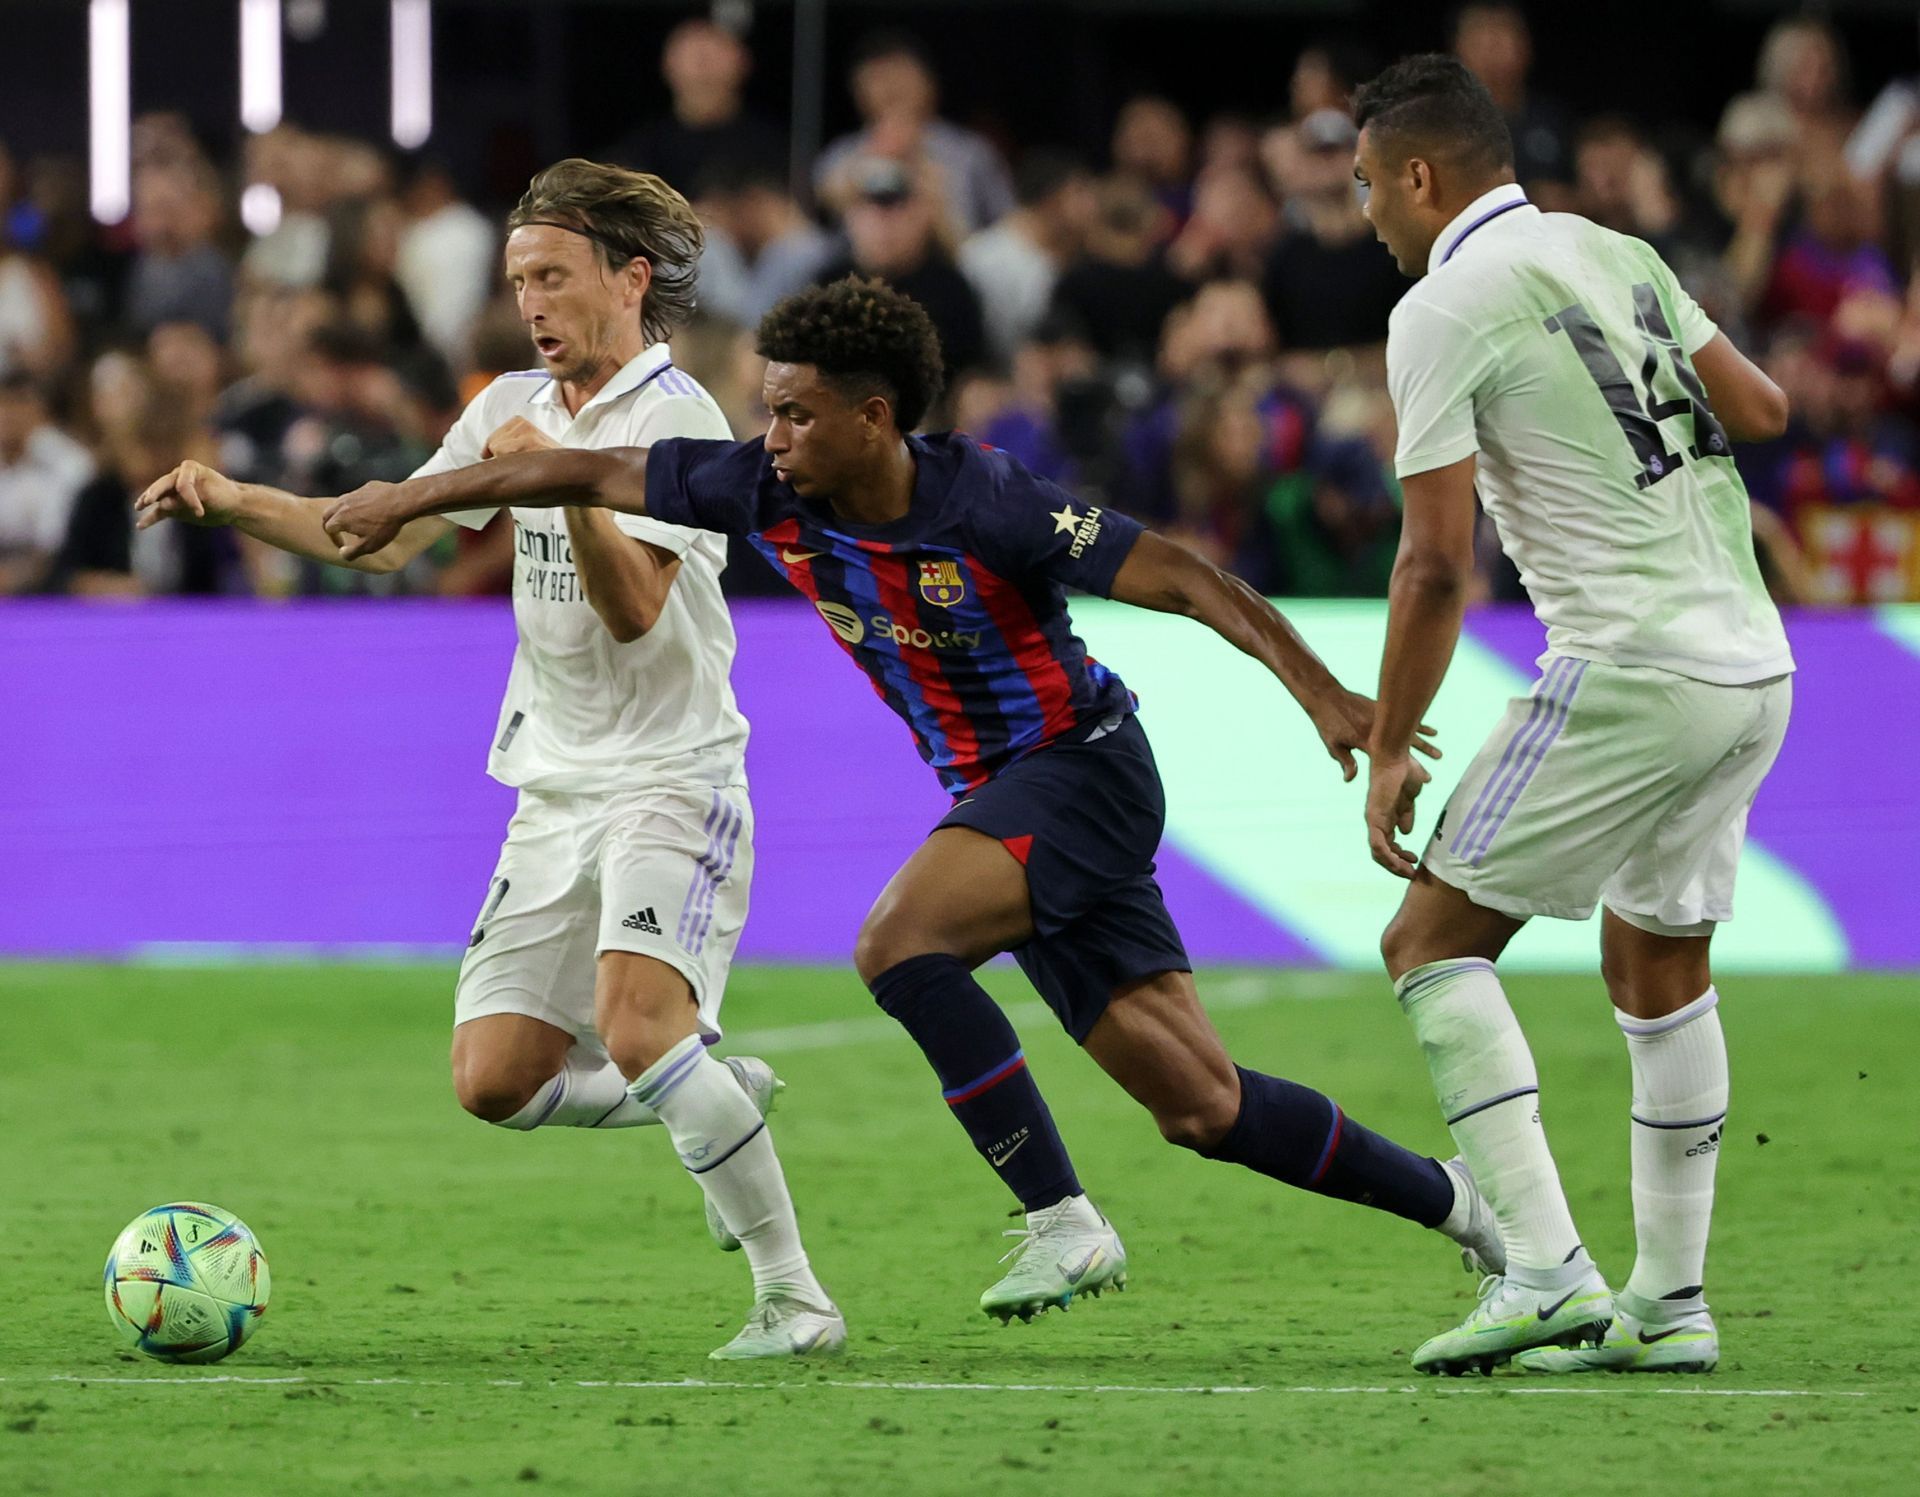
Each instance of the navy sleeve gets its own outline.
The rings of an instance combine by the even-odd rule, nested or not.
[[[1110,596],[1114,579],[1144,528],[1129,516],[1082,500],[1057,484],[1035,475],[1006,453],[994,451],[979,454],[993,480],[993,497],[973,511],[973,549],[993,571],[1010,579],[1037,573],[1068,587],[1097,596]]]
[[[646,496],[647,516],[666,523],[742,536],[756,529],[760,485],[770,471],[760,441],[734,442],[685,438],[658,441],[648,449]]]

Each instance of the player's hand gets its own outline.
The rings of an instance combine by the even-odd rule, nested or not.
[[[1413,829],[1416,797],[1432,776],[1408,755],[1393,759],[1371,760],[1366,815],[1371,854],[1375,862],[1397,876],[1411,880],[1417,869],[1416,856],[1398,843],[1396,836],[1408,835]]]
[[[205,527],[230,524],[239,505],[239,484],[201,462],[187,460],[153,483],[134,501],[135,528],[145,530],[168,518]]]
[[[1336,686],[1322,700],[1308,707],[1309,714],[1330,756],[1342,767],[1344,780],[1351,782],[1357,774],[1356,751],[1364,751],[1372,737],[1376,705],[1373,698]],[[1441,752],[1432,741],[1434,729],[1422,723],[1416,731],[1412,747],[1430,758],[1441,758]]]
[[[482,452],[483,459],[530,451],[559,448],[560,443],[541,431],[524,417],[514,417],[497,428],[488,438]]]
[[[400,484],[375,481],[335,499],[322,516],[322,525],[340,550],[342,561],[356,560],[383,549],[395,539],[404,525],[416,516],[411,513]]]

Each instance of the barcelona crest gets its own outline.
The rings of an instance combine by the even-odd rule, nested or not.
[[[953,560],[922,561],[919,565],[919,590],[924,600],[930,604],[950,608],[964,600],[965,588],[958,562]]]

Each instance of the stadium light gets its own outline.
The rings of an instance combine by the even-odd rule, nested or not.
[[[412,149],[425,143],[432,131],[431,0],[391,0],[391,136],[400,147]]]
[[[240,119],[247,130],[258,134],[273,129],[282,118],[282,45],[280,0],[240,0],[239,27],[241,100]]]
[[[96,221],[114,225],[127,217],[131,204],[130,38],[128,0],[91,0],[89,11],[89,132],[90,208]]]

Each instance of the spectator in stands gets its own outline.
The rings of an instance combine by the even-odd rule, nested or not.
[[[209,422],[226,381],[226,350],[197,323],[174,322],[161,324],[149,334],[146,347],[147,362],[156,379],[195,424]]]
[[[1322,109],[1294,126],[1277,128],[1268,134],[1267,162],[1286,203],[1284,227],[1267,260],[1261,285],[1274,329],[1283,347],[1314,350],[1384,342],[1389,314],[1408,284],[1365,218],[1352,176],[1353,123],[1345,113]]]
[[[1103,358],[1144,365],[1153,360],[1167,316],[1190,291],[1166,266],[1158,235],[1160,210],[1145,186],[1132,176],[1116,175],[1103,181],[1096,190],[1097,211],[1087,236],[1087,255],[1061,277],[1053,305],[1087,331]]]
[[[1797,318],[1824,324],[1846,296],[1863,292],[1898,295],[1902,285],[1889,259],[1875,238],[1876,210],[1871,187],[1852,178],[1836,155],[1822,168],[1813,168],[1805,184],[1801,225],[1785,239],[1774,259],[1761,300],[1760,317],[1769,324]]]
[[[1580,128],[1574,146],[1574,210],[1608,228],[1648,241],[1670,262],[1674,257],[1674,238],[1680,226],[1680,207],[1670,185],[1664,160],[1645,141],[1630,121],[1620,115],[1606,115],[1589,121]]]
[[[334,194],[328,144],[321,138],[285,124],[248,139],[245,148],[245,174],[249,193],[265,191],[264,209],[249,216],[248,225],[254,236],[242,256],[241,269],[247,281],[301,289],[318,286],[325,272],[328,250],[328,227],[325,214]],[[243,193],[243,210],[249,200]]]
[[[79,494],[93,474],[93,462],[83,445],[52,423],[43,391],[30,374],[17,370],[0,376],[0,596],[38,590],[48,579]]]
[[[405,215],[392,271],[426,339],[450,367],[463,366],[470,356],[472,330],[501,279],[499,235],[493,223],[460,196],[448,165],[434,156],[415,156],[405,164],[400,201]]]
[[[956,259],[982,303],[990,351],[1003,365],[1011,363],[1019,347],[1045,317],[1061,274],[1082,255],[1098,208],[1092,177],[1077,157],[1042,149],[1026,153],[1013,174],[1018,207],[996,224],[971,236],[961,246]]]
[[[670,111],[637,127],[608,150],[607,157],[615,163],[660,176],[683,192],[692,192],[718,163],[747,161],[785,162],[786,142],[781,130],[746,107],[743,90],[753,67],[752,54],[738,35],[711,19],[695,18],[681,22],[669,34],[661,55],[661,74],[672,98]]]
[[[41,258],[12,244],[8,229],[0,224],[0,374],[18,370],[45,380],[56,379],[66,368],[74,353],[75,331],[64,292],[51,267]]]
[[[1179,107],[1161,96],[1141,95],[1128,100],[1117,117],[1110,146],[1114,174],[1134,180],[1150,194],[1165,216],[1155,227],[1156,238],[1168,241],[1186,219],[1190,207],[1193,170],[1193,137],[1191,127]]]
[[[176,391],[155,378],[138,378],[132,405],[102,425],[98,442],[99,470],[78,496],[55,568],[54,585],[61,591],[84,596],[129,596],[143,590],[134,565],[133,501],[154,477],[192,456],[208,457],[203,426]],[[172,591],[212,591],[190,575],[196,564],[217,566],[231,555],[231,538],[201,533],[189,536],[143,538],[142,549],[148,569]]]
[[[849,84],[864,127],[829,144],[815,163],[814,184],[822,205],[839,214],[860,197],[866,161],[876,156],[889,157],[917,171],[923,163],[956,241],[994,222],[1017,206],[1006,165],[994,147],[980,135],[938,117],[938,88],[932,61],[922,43],[907,32],[889,31],[868,36],[856,50]]]
[[[749,329],[782,297],[812,283],[821,269],[839,253],[836,240],[809,217],[790,191],[785,166],[769,157],[713,160],[695,185],[696,203],[708,227],[698,283],[701,308]]]
[[[133,188],[133,228],[137,249],[127,288],[126,317],[133,329],[143,335],[163,322],[185,321],[198,323],[217,339],[224,340],[230,321],[233,291],[232,266],[216,242],[221,210],[217,187],[210,168],[199,162],[173,161],[145,166],[135,173]]]
[[[1206,167],[1195,182],[1190,216],[1166,251],[1167,266],[1186,280],[1196,283],[1214,279],[1259,279],[1274,245],[1279,224],[1279,209],[1257,167],[1230,163]]]
[[[1770,29],[1761,47],[1756,72],[1757,92],[1782,103],[1792,117],[1797,139],[1814,159],[1824,160],[1844,143],[1854,124],[1847,64],[1840,40],[1827,22],[1810,14],[1778,20]]]
[[[1379,62],[1370,49],[1346,37],[1333,37],[1312,42],[1298,55],[1289,82],[1289,118],[1296,122],[1323,108],[1347,113],[1353,88],[1379,71]]]
[[[1571,189],[1570,125],[1564,109],[1531,91],[1528,80],[1533,54],[1530,28],[1521,7],[1510,0],[1472,0],[1457,12],[1451,49],[1489,91],[1507,119],[1514,144],[1516,177],[1537,204],[1551,210],[1565,208]]]
[[[360,328],[377,347],[409,351],[423,344],[422,328],[395,274],[404,219],[397,202],[392,197],[356,194],[338,200],[328,214],[328,255],[321,285],[336,301],[345,320]]]
[[[1112,395],[1100,377],[1098,354],[1082,332],[1066,317],[1049,316],[1018,347],[994,410],[977,425],[965,427],[990,445],[1005,449],[1035,473],[1067,486],[1104,489],[1110,479]]]
[[[940,244],[935,230],[939,211],[934,189],[891,158],[877,157],[858,162],[851,175],[853,197],[847,203],[844,218],[850,253],[828,264],[816,277],[822,283],[853,275],[879,277],[922,304],[938,330],[947,370],[953,375],[982,363],[987,348],[980,302],[969,282]]]

